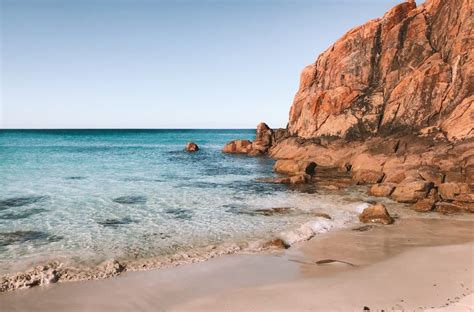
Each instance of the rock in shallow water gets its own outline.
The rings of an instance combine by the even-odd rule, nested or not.
[[[193,142],[188,142],[185,148],[186,151],[191,152],[195,152],[199,150],[199,149],[198,145]]]
[[[378,203],[370,206],[364,209],[362,213],[359,216],[359,220],[364,223],[378,223],[386,225],[393,223],[393,218],[391,217],[383,204]]]
[[[123,196],[113,199],[114,202],[122,204],[142,204],[146,203],[147,199],[145,196]]]
[[[19,207],[28,205],[47,200],[50,197],[46,196],[38,196],[32,195],[34,196],[28,196],[14,197],[1,200],[0,201],[0,210],[2,210],[13,207]]]
[[[233,140],[226,144],[222,150],[222,152],[226,153],[237,154],[249,154],[252,149],[252,142],[248,140]]]

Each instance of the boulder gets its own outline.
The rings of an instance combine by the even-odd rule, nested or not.
[[[248,154],[252,149],[252,142],[248,140],[233,140],[226,144],[223,149],[222,152],[226,153],[237,154]]]
[[[198,145],[193,142],[188,142],[186,145],[185,150],[189,152],[195,152],[199,150],[199,149]]]
[[[386,225],[393,223],[393,219],[388,212],[383,204],[379,203],[370,206],[364,209],[363,211],[359,216],[359,220],[364,223],[378,223]]]
[[[459,183],[452,182],[448,183],[443,183],[438,186],[439,195],[440,195],[442,199],[447,200],[453,200],[457,198],[459,196],[463,194],[468,194],[470,193],[470,189],[467,183]]]
[[[435,205],[435,201],[431,199],[427,198],[426,198],[417,202],[411,206],[411,210],[412,209],[419,212],[427,212],[432,211]]]
[[[366,152],[357,155],[351,159],[351,163],[352,169],[354,172],[362,170],[373,171],[382,171],[382,167],[384,163],[386,160],[386,156],[382,155],[372,155]]]
[[[464,183],[466,182],[466,176],[460,172],[456,172],[451,171],[447,172],[446,171],[444,183],[445,182],[447,183],[451,182]]]
[[[302,184],[307,183],[311,181],[311,176],[308,174],[302,173],[300,174],[299,174],[287,177],[275,178],[268,178],[260,179],[257,181],[269,183],[286,184]]]
[[[398,171],[394,172],[393,171],[389,173],[383,172],[386,174],[387,178],[386,177],[386,182],[393,183],[397,184],[400,183],[407,178],[406,173],[402,171]]]
[[[447,202],[438,202],[440,203],[436,203],[435,210],[436,211],[440,213],[446,214],[459,213],[464,211],[465,210],[461,207],[455,204]]]
[[[309,161],[296,160],[288,159],[280,159],[282,160],[277,160],[273,167],[273,171],[280,173],[292,175],[293,174],[299,174],[304,173],[312,176],[315,172],[316,167],[316,163]]]
[[[467,212],[469,212],[474,213],[474,202],[458,201],[453,201],[452,204],[457,206],[461,208]]]
[[[357,185],[358,184],[372,184],[381,182],[384,176],[383,172],[371,170],[363,169],[361,170],[355,171],[352,177],[353,181],[355,181]]]
[[[273,131],[266,123],[262,122],[257,125],[256,132],[256,137],[255,141],[268,148],[270,147],[272,143]]]
[[[373,196],[383,197],[387,197],[391,195],[391,194],[395,188],[395,184],[391,183],[382,183],[378,184],[373,184],[369,190],[369,194]]]
[[[417,170],[419,177],[426,181],[431,182],[432,182],[436,185],[440,185],[444,180],[444,174],[440,172],[439,168],[438,168],[431,166],[424,166]]]
[[[391,198],[399,202],[410,203],[414,203],[426,197],[431,189],[434,187],[433,183],[422,180],[406,179],[396,187],[394,191],[391,196]]]

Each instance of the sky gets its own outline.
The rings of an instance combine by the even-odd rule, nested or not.
[[[399,1],[385,0],[202,0],[165,1],[141,0],[0,0],[0,128],[254,128],[261,120],[273,127],[286,127],[289,109],[298,86],[300,71],[348,30],[369,20],[380,16]]]

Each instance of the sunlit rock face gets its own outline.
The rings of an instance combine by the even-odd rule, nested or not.
[[[309,65],[303,70],[299,88],[291,108],[288,128],[290,134],[305,138],[332,136],[347,138],[363,138],[374,135],[386,135],[401,132],[415,132],[428,127],[439,127],[450,141],[474,136],[474,81],[473,53],[474,49],[473,16],[473,2],[469,0],[429,0],[417,7],[414,1],[404,2],[391,9],[381,18],[372,20],[349,31],[318,57],[315,63]]]

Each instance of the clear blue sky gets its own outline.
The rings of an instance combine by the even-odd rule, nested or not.
[[[298,86],[300,71],[350,28],[382,15],[388,9],[400,1],[384,0],[330,0],[296,1],[259,0],[169,1],[135,0],[1,0],[1,83],[0,128],[253,128],[260,121],[266,121],[271,127],[286,127],[289,109]]]

